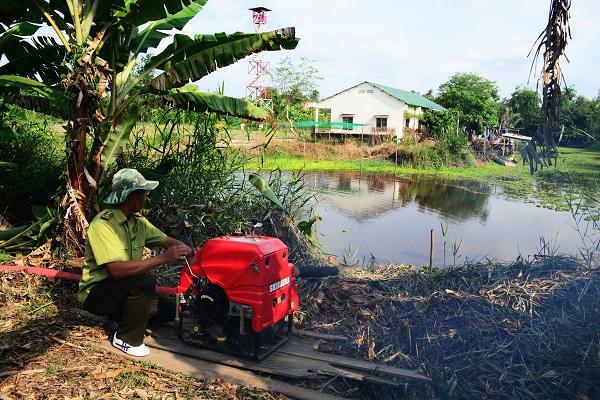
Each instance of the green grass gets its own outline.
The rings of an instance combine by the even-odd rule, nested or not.
[[[278,169],[290,171],[294,170],[315,171],[360,171],[384,173],[394,173],[394,165],[388,162],[373,160],[332,160],[334,159],[324,160],[304,159],[294,156],[280,155],[270,158],[265,158],[261,164],[258,160],[254,160],[245,166],[250,169],[267,170],[273,170]]]

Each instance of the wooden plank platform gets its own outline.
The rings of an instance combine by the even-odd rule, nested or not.
[[[259,375],[252,372],[180,354],[165,350],[154,348],[148,356],[142,358],[141,360],[152,363],[174,373],[180,373],[204,381],[213,381],[219,378],[228,383],[235,384],[246,387],[277,392],[291,399],[306,400],[343,400],[344,398],[323,393]],[[98,344],[104,350],[135,361],[140,361],[140,358],[129,356],[111,346],[107,339]]]
[[[386,376],[406,379],[429,384],[433,383],[431,379],[407,369],[398,368],[374,363],[363,360],[347,358],[317,351],[318,346],[318,342],[305,340],[296,337],[292,337],[289,342],[278,351],[279,353],[297,356],[314,360],[327,362],[331,365],[340,368],[362,371],[373,376]]]
[[[248,371],[261,372],[276,376],[299,379],[321,379],[325,376],[334,376],[359,381],[375,383],[395,388],[400,386],[404,379],[418,383],[431,384],[431,379],[406,369],[392,367],[355,359],[317,352],[318,342],[314,340],[301,338],[292,336],[286,344],[260,363],[217,352],[187,344],[175,337],[172,327],[164,326],[153,332],[145,341],[148,346],[196,359],[215,363]]]

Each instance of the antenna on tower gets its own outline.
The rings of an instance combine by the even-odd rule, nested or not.
[[[272,99],[268,91],[271,86],[270,63],[262,58],[263,52],[252,54],[249,61],[248,68],[248,83],[246,87],[246,95],[245,99],[253,104],[266,110],[270,113],[273,113],[272,103]],[[263,28],[267,23],[267,12],[272,11],[264,7],[256,7],[248,9],[253,12],[253,23],[255,27],[254,31],[257,33],[263,32]]]

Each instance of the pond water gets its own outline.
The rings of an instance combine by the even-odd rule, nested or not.
[[[550,210],[503,195],[502,187],[486,183],[467,181],[456,182],[433,177],[415,176],[396,177],[345,172],[306,173],[305,183],[316,195],[319,201],[314,204],[316,215],[324,218],[316,223],[319,243],[325,252],[337,257],[338,261],[358,259],[367,262],[373,257],[382,264],[388,259],[396,264],[402,263],[419,267],[429,264],[432,229],[434,238],[433,265],[441,267],[454,264],[463,264],[466,260],[483,261],[490,259],[513,261],[520,255],[529,260],[537,253],[557,252],[564,254],[575,254],[582,245],[571,213]],[[544,244],[549,247],[544,251]]]

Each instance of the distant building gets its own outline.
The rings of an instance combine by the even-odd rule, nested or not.
[[[413,116],[423,113],[425,109],[440,110],[446,110],[445,108],[427,99],[419,94],[389,87],[369,82],[364,82],[324,99],[316,104],[315,120],[318,120],[319,109],[331,109],[331,133],[383,135],[402,138],[406,131],[413,133],[422,131],[419,120]]]

